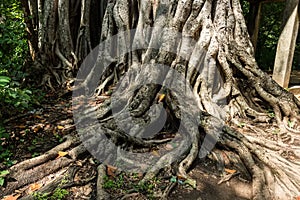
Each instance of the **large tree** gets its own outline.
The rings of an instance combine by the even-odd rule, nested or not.
[[[114,0],[107,2],[92,0],[75,1],[71,0],[22,0],[27,19],[31,52],[36,68],[43,72],[43,83],[52,88],[72,82],[78,69],[80,69],[73,97],[75,121],[82,140],[89,151],[100,158],[105,163],[116,165],[122,161],[123,165],[141,169],[145,171],[144,181],[151,179],[162,170],[169,170],[185,178],[189,178],[187,171],[198,156],[203,158],[211,149],[220,164],[225,163],[222,151],[231,152],[226,158],[247,178],[252,181],[253,199],[282,199],[293,198],[300,195],[299,130],[298,131],[300,102],[290,93],[275,82],[257,66],[254,56],[254,50],[249,37],[239,0],[166,0],[158,1]],[[260,123],[276,122],[280,132],[275,141],[268,139],[263,131],[253,135],[243,135],[235,129],[239,124],[241,118]],[[31,168],[50,157],[42,156],[33,161],[22,163],[12,167],[12,171]],[[149,152],[154,148],[160,151],[161,157],[148,164],[145,156],[139,157],[138,152]],[[178,147],[174,149],[163,151],[162,145],[169,142]],[[102,94],[109,89],[113,89],[112,99],[105,99]],[[73,157],[84,151],[81,145],[74,148]],[[83,62],[86,57],[100,42],[98,48]],[[162,132],[173,133],[165,138]],[[99,190],[99,198],[105,198],[103,193]],[[102,102],[101,104],[93,104],[89,101]],[[63,160],[60,166],[69,164]],[[118,147],[114,149],[109,140]],[[286,152],[294,158],[284,156]],[[15,184],[14,188],[26,183]],[[142,164],[136,162],[137,158]]]

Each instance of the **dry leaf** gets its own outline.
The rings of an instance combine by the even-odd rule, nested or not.
[[[67,155],[68,153],[69,152],[58,151],[58,157],[57,158],[63,157]]]
[[[154,150],[150,152],[155,156],[160,157],[160,153],[159,155],[158,151]]]
[[[39,124],[33,127],[34,134],[35,133],[36,133],[41,129],[43,128],[43,125]]]
[[[81,166],[79,167],[83,166],[82,162],[78,160],[77,162],[76,160],[76,165]]]
[[[14,127],[16,127],[17,128],[24,129],[28,128],[24,125],[19,125]]]
[[[225,165],[229,165],[230,163],[230,161],[227,154],[222,151],[221,155],[222,155],[224,162]]]
[[[30,185],[29,188],[29,193],[28,191],[29,194],[41,188],[42,186],[43,185],[36,183],[34,183]]]
[[[49,124],[45,125],[45,126],[44,130],[48,130],[52,127],[50,126],[52,125]]]
[[[229,169],[225,168],[225,171],[230,174],[233,174],[237,171],[234,169]]]
[[[140,171],[137,175],[140,179],[143,178],[143,173],[141,172]]]
[[[110,176],[115,177],[115,173],[117,169],[116,167],[109,165],[107,167],[107,175]]]
[[[20,198],[21,194],[19,194],[15,196],[12,195],[4,197],[2,200],[17,200],[19,196]]]
[[[186,180],[186,177],[180,176],[182,175],[177,175],[177,178],[180,180]]]
[[[56,127],[60,130],[64,129],[64,127],[59,125]]]
[[[165,97],[165,94],[159,94],[158,98],[158,102],[162,102]]]

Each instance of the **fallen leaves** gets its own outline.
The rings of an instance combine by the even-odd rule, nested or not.
[[[36,183],[34,183],[30,185],[28,189],[28,194],[32,194],[35,190],[36,191],[42,187],[42,184]],[[22,194],[18,194],[16,195],[10,195],[3,198],[2,200],[17,200],[21,195]]]
[[[158,98],[158,102],[162,102],[164,100],[165,96],[165,94],[159,94]]]
[[[67,153],[69,152],[58,151],[58,157],[57,158],[63,157],[69,154]]]
[[[41,130],[44,126],[44,124],[38,124],[34,126],[33,125],[32,129],[34,133],[36,133]]]
[[[42,184],[34,183],[29,186],[29,189],[28,193],[30,194],[39,189],[42,187]]]
[[[26,129],[28,127],[24,125],[16,125],[15,128],[24,129]]]
[[[7,196],[2,199],[3,200],[16,200],[22,195],[20,194],[14,196],[13,195]]]
[[[33,117],[39,119],[43,119],[43,116],[38,115],[34,115]]]
[[[64,126],[59,125],[57,126],[58,130],[63,130],[64,128]]]
[[[109,165],[107,167],[107,175],[110,176],[115,177],[116,176],[115,173],[117,170],[117,168],[113,166]]]
[[[226,170],[224,171],[230,174],[233,174],[237,171],[234,169],[229,169],[225,168],[224,170]]]

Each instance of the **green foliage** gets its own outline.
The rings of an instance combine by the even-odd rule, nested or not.
[[[51,194],[47,193],[42,193],[36,192],[34,193],[33,194],[34,200],[48,200],[49,199],[49,195]]]
[[[284,10],[285,6],[285,2],[271,2],[269,3],[264,3],[262,4],[260,25],[259,30],[257,45],[256,54],[256,59],[259,65],[263,70],[272,71],[273,69],[279,37],[281,33],[282,29],[282,23]],[[299,57],[300,53],[300,39],[298,35],[298,37],[295,52],[293,65],[293,69],[300,70],[300,61]],[[241,4],[243,11],[244,16],[247,21],[250,14],[250,3],[245,0],[241,0]]]
[[[3,186],[5,182],[5,176],[9,174],[9,171],[7,170],[2,170],[4,171],[0,171],[0,186]]]
[[[15,163],[15,161],[13,161],[9,158],[13,155],[12,154],[9,148],[5,148],[5,142],[9,139],[9,135],[3,125],[0,124],[0,162],[1,162],[7,166],[9,167]]]
[[[35,200],[62,200],[70,193],[65,189],[63,189],[59,187],[57,188],[56,188],[52,194],[52,195],[49,193],[43,193],[35,192],[33,195]]]
[[[283,17],[283,13],[285,4],[283,1],[278,3],[269,3],[263,4],[262,9],[262,13],[260,25],[258,41],[257,45],[256,58],[259,65],[262,69],[267,70],[273,70],[274,63],[276,52],[278,40],[281,32],[281,26]]]
[[[62,200],[65,196],[69,194],[69,193],[66,189],[56,188],[56,189],[50,199],[57,200]]]
[[[9,138],[9,134],[7,133],[5,128],[0,124],[0,139],[1,141]],[[1,147],[0,145],[0,149],[1,151]]]
[[[273,110],[271,109],[270,108],[267,112],[268,116],[271,118],[275,118],[275,114]]]
[[[0,70],[7,70],[8,73],[18,79],[22,78],[25,74],[20,73],[22,67],[26,59],[28,51],[28,47],[26,39],[25,25],[22,11],[20,1],[14,0],[8,0],[4,1],[1,1],[0,6],[0,50],[0,58],[1,66]]]
[[[20,1],[16,0],[8,0],[0,2],[0,100],[0,119],[4,114],[9,115],[12,109],[18,111],[28,109],[32,102],[34,102],[33,91],[25,88],[22,85],[23,80],[29,75],[24,72],[24,65],[28,57],[28,51],[29,53],[27,42],[24,19]]]
[[[123,186],[124,182],[124,179],[122,174],[121,174],[114,179],[115,180],[108,178],[110,177],[106,176],[104,178],[104,183],[103,188],[106,189],[119,189]]]
[[[250,5],[249,1],[245,0],[241,0],[241,5],[245,19],[247,19],[248,18]]]
[[[154,194],[154,190],[159,182],[160,184],[160,179],[155,178],[152,180],[145,182],[140,182],[139,179],[139,175],[137,174],[132,174],[131,177],[126,176],[126,174],[122,173],[114,177],[104,176],[104,181],[103,188],[111,191],[112,192],[117,191],[123,193],[126,191],[132,191],[144,194],[149,198],[147,199],[152,199],[152,195]]]
[[[151,194],[153,193],[154,186],[155,188],[154,184],[153,184],[149,182],[141,182],[143,183],[135,184],[133,185],[133,189],[137,192]]]
[[[0,76],[0,92],[1,104],[4,106],[8,105],[8,106],[20,109],[25,109],[29,108],[30,103],[32,100],[32,91],[25,89],[20,88],[20,84],[16,81],[11,81],[10,77],[4,76]]]

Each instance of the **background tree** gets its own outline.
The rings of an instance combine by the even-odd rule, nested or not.
[[[239,0],[223,0],[145,1],[118,0],[105,3],[91,0],[73,1],[63,0],[23,1],[29,33],[31,54],[37,69],[43,73],[43,82],[53,89],[53,84],[62,85],[72,79],[79,65],[90,51],[101,41],[105,41],[115,34],[124,32],[117,42],[99,49],[99,55],[111,55],[112,63],[101,78],[100,87],[86,93],[93,76],[97,76],[97,69],[101,63],[97,62],[76,89],[77,94],[93,95],[97,97],[110,86],[118,82],[125,72],[134,73],[137,78],[123,79],[121,86],[125,86],[118,99],[128,106],[118,111],[119,121],[126,123],[127,107],[134,122],[142,127],[149,125],[152,119],[159,117],[152,113],[150,107],[158,102],[167,110],[168,126],[164,127],[167,131],[176,130],[187,140],[180,141],[176,150],[168,152],[153,165],[145,175],[143,181],[147,181],[157,175],[161,169],[171,169],[184,178],[188,178],[187,171],[200,152],[204,137],[219,138],[214,153],[219,156],[218,162],[225,163],[218,149],[229,150],[233,153],[228,156],[230,163],[240,170],[245,177],[252,181],[253,199],[292,198],[299,196],[300,185],[299,162],[299,142],[298,131],[300,102],[291,94],[279,86],[257,66]],[[108,98],[100,107],[78,118],[78,122],[94,118],[100,121],[106,132],[106,136],[125,148],[137,149],[142,147],[149,150],[167,141],[160,139],[160,133],[148,141],[134,135],[138,133],[134,126],[129,129],[133,135],[126,134],[116,126],[116,121],[111,116],[111,102]],[[182,103],[176,96],[176,92],[167,89],[155,84],[144,85],[136,90],[134,80],[145,80],[145,69],[150,70],[146,78],[165,80],[174,80],[174,71],[183,76],[192,90],[192,96],[188,95],[186,99],[187,104]],[[250,119],[256,122],[276,122],[281,132],[276,141],[268,140],[262,132],[255,136],[243,135],[234,129],[239,118]],[[42,155],[32,162],[25,162],[13,167],[12,171],[28,169],[46,160]],[[133,48],[141,44],[144,48],[124,54],[116,49]],[[169,66],[172,70],[159,71],[150,64],[153,63]],[[186,94],[185,85],[179,85],[177,94]],[[294,161],[283,156],[282,149],[293,155]],[[88,132],[95,130],[93,124],[82,128]],[[110,151],[103,143],[97,152]],[[14,187],[10,187],[7,193],[20,186],[14,182]],[[75,152],[82,151],[83,146],[78,146]],[[183,125],[183,130],[177,127],[179,122]],[[289,140],[283,140],[282,136],[288,136]],[[137,29],[130,35],[130,29]],[[159,48],[153,50],[153,43]],[[185,57],[179,56],[188,51]],[[161,93],[166,96],[161,99]],[[16,171],[15,178],[19,177]]]
[[[0,96],[2,101],[0,103],[0,116],[6,117],[10,114],[13,114],[12,110],[28,108],[32,99],[30,90],[24,88],[23,84],[26,80],[28,76],[25,71],[25,64],[28,59],[28,50],[24,19],[21,7],[17,1],[11,0],[11,1],[0,2],[0,37],[1,35],[0,44]]]
[[[57,0],[53,1],[49,0],[35,1],[36,0],[30,1],[22,0],[28,32],[30,52],[32,58],[35,62],[34,66],[36,70],[40,70],[44,74],[42,77],[42,85],[46,84],[54,90],[53,85],[62,85],[74,77],[74,75],[78,66],[87,55],[100,41],[101,25],[106,5],[106,1],[98,1],[94,0],[78,1]]]
[[[264,4],[262,8],[262,15],[261,24],[259,32],[258,46],[256,54],[257,61],[261,69],[272,71],[273,69],[276,52],[277,46],[277,42],[278,42],[281,31],[281,26],[283,17],[283,13],[285,5],[284,1],[279,3],[272,3],[268,4],[268,3]]]

